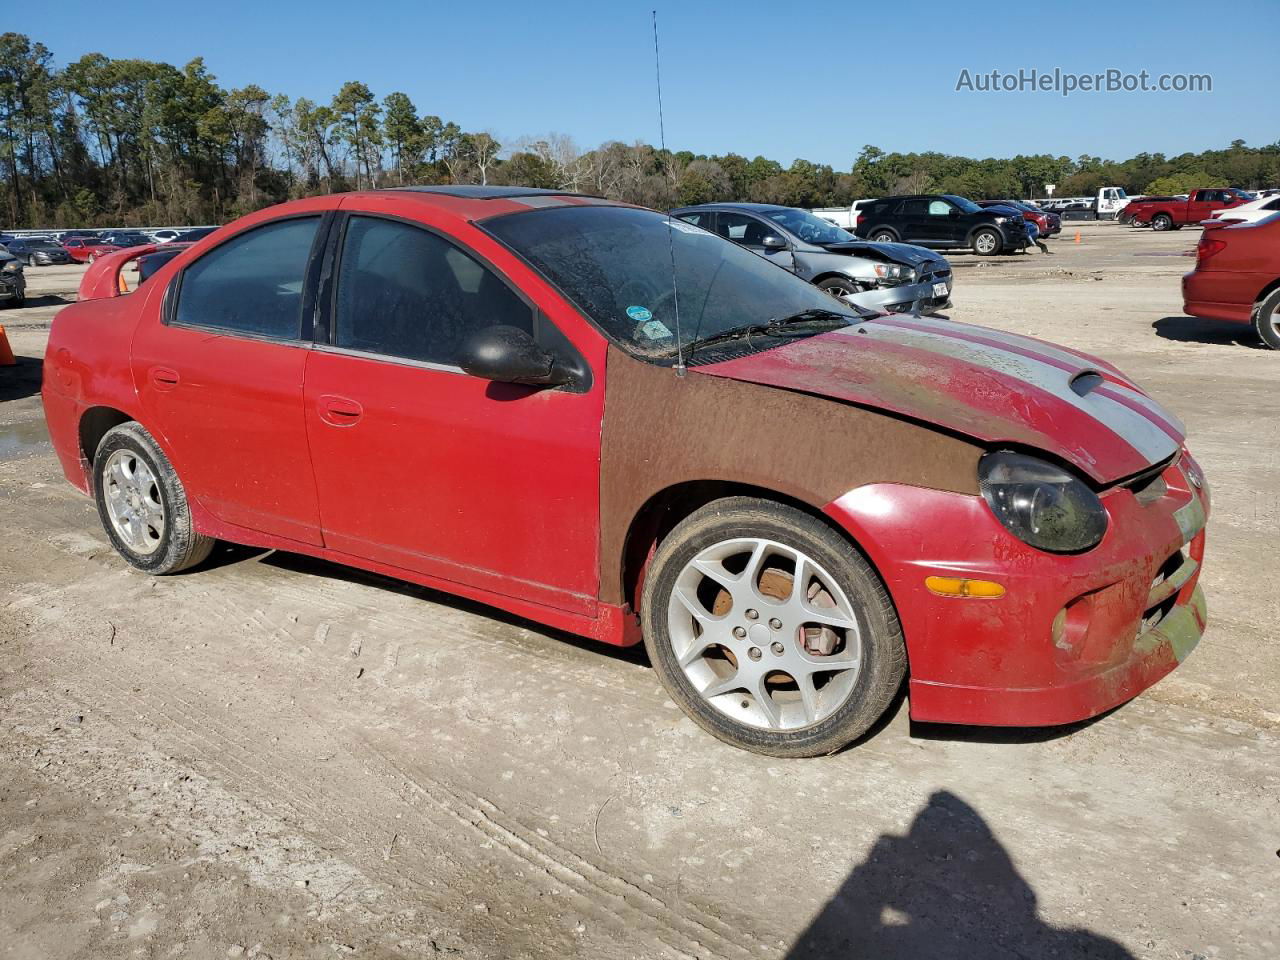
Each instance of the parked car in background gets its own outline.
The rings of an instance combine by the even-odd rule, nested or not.
[[[41,392],[51,441],[67,479],[94,498],[106,536],[126,563],[149,574],[170,574],[204,561],[217,538],[316,556],[459,594],[554,627],[623,646],[640,642],[674,702],[707,731],[736,746],[774,756],[828,755],[865,733],[896,698],[910,662],[910,711],[917,720],[1037,726],[1075,722],[1127,701],[1177,667],[1199,641],[1208,616],[1199,586],[1209,494],[1176,420],[1107,361],[1008,333],[917,316],[868,316],[735,244],[657,211],[522,187],[452,187],[347,193],[298,201],[253,213],[171,260],[133,295],[67,305],[52,320]]]
[[[99,231],[79,229],[74,229],[61,232],[58,236],[59,242],[65,243],[66,240],[74,238],[96,239],[101,236]]]
[[[975,202],[986,210],[999,206],[1013,209],[1021,213],[1024,219],[1036,226],[1040,237],[1047,237],[1061,233],[1061,218],[1056,214],[1052,214],[1026,202],[1014,200],[987,200]]]
[[[153,242],[145,234],[135,231],[118,231],[104,235],[102,239],[107,243],[120,249],[147,245]]]
[[[79,236],[65,240],[64,246],[70,257],[76,262],[83,263],[91,261],[97,256],[120,249],[116,246],[96,237],[85,237]]]
[[[856,235],[878,242],[904,242],[937,249],[969,248],[982,256],[1021,250],[1028,241],[1024,219],[1018,211],[987,211],[968,199],[952,195],[914,195],[878,199],[864,207]]]
[[[17,237],[4,244],[8,252],[28,266],[67,264],[71,262],[71,256],[65,248],[52,240],[23,237]]]
[[[1250,223],[1218,224],[1208,221],[1197,246],[1195,270],[1183,276],[1182,287],[1185,313],[1192,316],[1252,325],[1263,342],[1273,349],[1280,349],[1280,213],[1273,213],[1265,219]]]
[[[26,280],[23,268],[23,262],[0,246],[0,306],[22,307],[25,301]]]
[[[221,228],[214,226],[207,226],[188,229],[181,232],[178,238],[181,242],[192,243],[212,234]]]
[[[1259,197],[1234,207],[1226,207],[1214,210],[1211,215],[1211,219],[1217,219],[1226,222],[1255,222],[1266,218],[1276,212],[1280,212],[1280,195]]]
[[[935,312],[949,306],[953,271],[945,258],[923,247],[892,243],[872,243],[861,239],[803,209],[769,204],[741,203],[716,203],[676,209],[672,215],[742,245],[838,297],[846,297],[859,306],[870,310]]]
[[[180,235],[182,231],[172,228],[167,228],[149,232],[149,236],[152,242],[159,244],[163,244],[171,242],[177,239]]]
[[[1187,199],[1147,198],[1129,204],[1124,213],[1124,221],[1136,226],[1150,225],[1153,230],[1160,231],[1180,229],[1184,226],[1198,223],[1209,218],[1215,210],[1231,208],[1242,205],[1252,200],[1252,196],[1235,188],[1200,188],[1191,192]]]

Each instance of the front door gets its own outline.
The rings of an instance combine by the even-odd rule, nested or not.
[[[534,332],[547,319],[486,265],[441,234],[414,223],[354,213],[346,221],[334,275],[329,344],[318,344],[308,359],[305,378],[305,417],[315,471],[325,545],[338,551],[580,614],[593,615],[597,590],[599,463],[602,383],[587,392],[496,383],[465,374],[458,365],[458,346],[470,331],[501,323]]]
[[[214,516],[229,523],[310,544],[320,544],[318,509],[302,412],[302,378],[310,341],[309,327],[303,337],[304,292],[321,216],[313,215],[271,221],[228,239],[193,262],[171,281],[166,310],[159,309],[159,294],[145,287],[133,296],[151,295],[153,303],[133,340],[131,363],[146,423],[163,434],[186,489]]]

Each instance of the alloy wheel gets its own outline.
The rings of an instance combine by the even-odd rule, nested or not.
[[[667,614],[670,640],[677,662],[694,689],[711,706],[737,722],[768,730],[792,730],[811,726],[830,716],[850,698],[862,667],[862,639],[858,619],[843,589],[821,565],[800,550],[760,537],[720,541],[702,550],[682,569],[671,592]]]
[[[107,512],[116,533],[131,550],[140,555],[150,555],[158,549],[163,541],[165,529],[165,508],[158,481],[148,464],[132,450],[120,449],[111,454],[104,469],[103,476]]]

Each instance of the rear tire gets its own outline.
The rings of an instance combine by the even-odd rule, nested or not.
[[[1253,322],[1254,328],[1263,343],[1271,349],[1280,350],[1280,289],[1276,289],[1267,297],[1256,306],[1253,315]]]
[[[862,556],[830,526],[797,509],[759,498],[731,497],[708,504],[680,522],[658,545],[645,580],[641,608],[645,645],[657,675],[672,699],[702,728],[723,741],[749,751],[775,757],[807,757],[833,753],[865,733],[886,712],[906,672],[905,644],[899,622],[883,583]],[[796,588],[797,571],[804,586]]]
[[[93,460],[94,492],[100,518],[113,547],[134,567],[152,575],[173,574],[197,565],[208,557],[215,543],[214,538],[195,532],[185,491],[174,469],[154,439],[140,424],[131,420],[108,431],[99,444]]]
[[[872,242],[885,243],[891,243],[898,242],[898,238],[893,231],[886,229],[877,229],[871,234],[870,239]]]
[[[1151,228],[1155,231],[1164,231],[1172,229],[1174,225],[1171,216],[1165,213],[1161,213],[1154,216],[1151,221]]]

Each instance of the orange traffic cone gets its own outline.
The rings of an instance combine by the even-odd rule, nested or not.
[[[1079,244],[1082,242],[1081,237],[1081,232],[1077,231],[1074,239],[1074,243]]]
[[[9,343],[7,337],[4,327],[0,324],[0,366],[14,366],[17,362]]]

